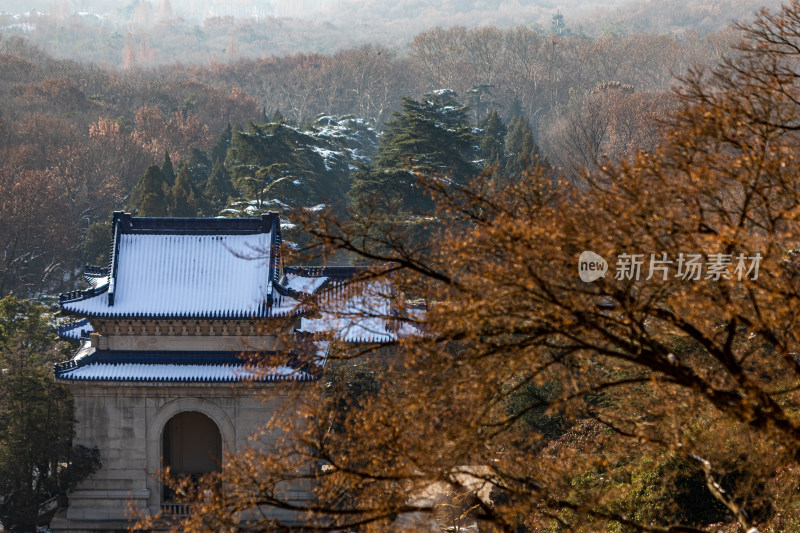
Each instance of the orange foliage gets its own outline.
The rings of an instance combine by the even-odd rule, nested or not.
[[[800,467],[800,332],[798,328],[800,215],[800,70],[800,2],[795,1],[776,14],[765,13],[745,30],[736,55],[709,71],[694,70],[679,86],[677,102],[652,149],[586,169],[577,185],[534,169],[501,191],[487,175],[462,188],[438,176],[417,176],[439,205],[434,215],[411,217],[362,205],[350,216],[295,214],[320,247],[354,255],[374,266],[363,278],[302,303],[311,317],[327,311],[347,320],[369,321],[379,340],[354,344],[332,342],[324,359],[313,349],[307,362],[325,364],[319,387],[305,386],[263,432],[281,430],[281,436],[227,456],[221,472],[199,487],[183,485],[199,511],[172,526],[185,531],[228,530],[299,530],[426,531],[448,525],[435,522],[454,515],[485,531],[628,531],[701,533],[722,520],[727,530],[795,531],[800,523],[795,473]],[[607,83],[577,105],[595,106],[598,128],[625,142],[626,120],[619,108],[602,123],[602,112],[637,96],[625,86]],[[606,276],[584,281],[578,274],[579,256],[589,250],[608,260]],[[689,253],[698,255],[702,269],[696,278],[679,274]],[[290,489],[300,486],[313,491],[313,498],[299,499]],[[640,274],[627,268],[625,258],[642,260]],[[289,512],[306,523],[284,522],[276,511]],[[336,308],[346,294],[359,295],[352,304]],[[751,269],[737,274],[738,260]]]

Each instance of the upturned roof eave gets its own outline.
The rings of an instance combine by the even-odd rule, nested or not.
[[[290,360],[284,365],[269,367],[262,373],[249,368],[245,354],[274,353],[270,352],[225,351],[219,352],[171,351],[99,351],[85,343],[72,359],[54,365],[54,380],[63,383],[102,383],[166,384],[219,383],[257,383],[314,381],[319,377],[312,369],[300,367],[295,368]],[[96,364],[119,369],[119,376],[86,376],[74,375],[78,371]],[[176,369],[175,374],[156,377],[136,375],[134,368],[155,366]],[[230,373],[221,375],[210,374],[206,376],[199,375],[181,376],[180,369],[197,367],[217,371],[224,369]],[[270,368],[277,372],[278,368],[291,368],[293,372],[269,374]]]

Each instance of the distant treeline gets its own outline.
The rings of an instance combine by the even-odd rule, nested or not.
[[[546,120],[554,111],[560,111],[580,100],[600,82],[618,82],[632,86],[634,90],[655,92],[669,89],[674,75],[683,72],[692,64],[709,64],[717,60],[736,35],[731,31],[691,36],[685,39],[662,35],[638,34],[627,37],[611,36],[595,39],[572,35],[543,34],[526,28],[507,29],[485,28],[470,30],[455,28],[447,30],[436,28],[419,34],[410,42],[408,53],[401,54],[379,46],[368,45],[328,55],[306,54],[257,60],[244,60],[207,67],[175,65],[161,68],[150,75],[166,81],[191,80],[216,86],[240,88],[266,108],[278,108],[290,119],[300,122],[319,113],[350,113],[382,123],[396,110],[402,96],[416,96],[441,88],[453,89],[467,101],[478,119],[496,107],[507,119],[519,109],[537,125]]]
[[[251,2],[223,2],[215,0],[134,0],[130,2],[90,1],[77,3],[64,0],[33,5],[29,2],[7,0],[0,12],[0,34],[24,36],[54,56],[124,68],[147,67],[176,63],[207,65],[211,63],[306,53],[330,53],[371,43],[404,52],[415,34],[435,26],[472,28],[484,26],[510,27],[521,26],[545,33],[553,30],[552,17],[561,15],[562,30],[594,38],[606,35],[627,36],[640,32],[675,35],[683,38],[697,31],[701,34],[722,30],[735,20],[749,20],[760,6],[778,7],[781,0],[765,0],[755,3],[750,0],[575,0],[559,4],[546,0],[460,0],[456,2],[441,0],[401,0],[390,2],[375,0],[358,0]]]

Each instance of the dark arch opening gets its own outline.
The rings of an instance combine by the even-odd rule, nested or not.
[[[221,433],[215,422],[207,416],[199,412],[187,411],[178,414],[171,418],[164,427],[162,438],[162,447],[163,467],[170,467],[171,474],[175,477],[189,477],[196,480],[201,476],[212,472],[219,471],[222,458],[222,452]],[[168,487],[164,487],[163,502],[174,500],[174,495]]]

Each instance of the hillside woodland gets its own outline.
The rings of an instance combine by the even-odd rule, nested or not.
[[[526,142],[572,180],[576,169],[604,154],[612,157],[653,146],[660,132],[659,123],[671,110],[671,72],[683,72],[692,64],[709,64],[719,59],[734,35],[731,30],[682,38],[645,34],[594,39],[518,28],[438,29],[417,34],[403,55],[373,44],[328,55],[304,54],[258,60],[241,60],[207,67],[181,66],[120,71],[53,58],[21,38],[7,37],[0,41],[0,157],[2,249],[0,295],[39,296],[69,288],[83,262],[95,260],[80,250],[92,223],[106,221],[111,211],[138,203],[134,190],[149,166],[170,164],[163,186],[171,188],[185,163],[191,180],[179,180],[191,207],[168,213],[216,215],[228,207],[228,214],[254,212],[241,202],[254,202],[257,209],[271,201],[313,204],[347,201],[355,171],[370,164],[378,146],[378,136],[395,121],[394,112],[410,113],[403,98],[422,101],[427,93],[449,89],[456,104],[466,106],[461,115],[462,126],[472,128],[479,147],[482,126],[494,111],[501,131],[522,118],[532,137]],[[461,156],[476,170],[497,162],[469,149]],[[380,158],[379,165],[398,167],[404,163]],[[264,189],[281,177],[272,194]]]

